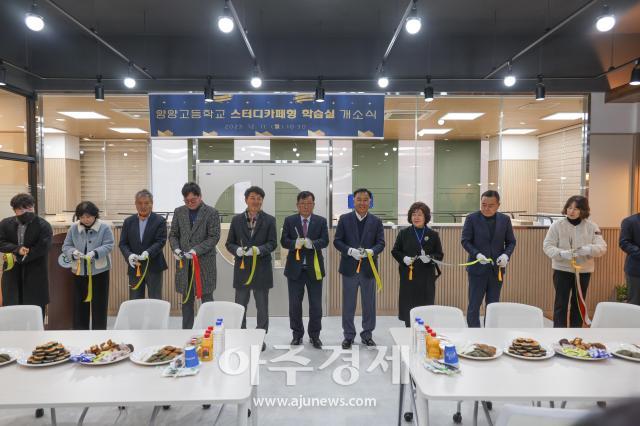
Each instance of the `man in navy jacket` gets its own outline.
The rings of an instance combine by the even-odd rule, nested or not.
[[[461,238],[461,244],[468,253],[468,262],[477,261],[475,264],[467,267],[469,284],[468,297],[467,322],[469,327],[480,327],[479,312],[481,304],[486,295],[486,305],[499,301],[502,283],[499,279],[499,271],[504,276],[505,270],[516,244],[510,217],[497,211],[500,205],[500,197],[498,191],[488,190],[481,195],[481,210],[468,215],[465,220]]]
[[[326,248],[329,242],[327,220],[323,217],[313,214],[315,199],[314,194],[308,191],[301,191],[297,197],[297,205],[298,213],[285,218],[282,231],[281,246],[289,250],[284,271],[288,281],[290,327],[294,336],[290,345],[301,345],[304,332],[304,325],[302,319],[302,303],[306,285],[309,302],[309,317],[308,332],[311,342],[316,349],[322,349],[322,343],[319,337],[321,328],[322,310],[322,280],[325,275],[324,263],[322,249]],[[318,260],[319,276],[316,275],[314,261],[316,254]]]
[[[130,289],[130,299],[144,299],[146,286],[148,297],[154,299],[162,299],[162,275],[167,266],[163,251],[167,238],[167,227],[166,220],[152,211],[153,205],[153,195],[145,189],[138,192],[135,197],[135,203],[138,214],[126,218],[124,222],[119,243],[119,248],[128,264],[128,274],[131,287],[136,285],[142,277],[136,277],[136,271],[140,263],[141,275],[148,266],[146,275],[137,290]]]
[[[625,262],[624,269],[626,279],[628,294],[628,302],[633,304],[640,305],[640,214],[635,214],[624,219],[621,224],[621,230],[619,240],[619,246],[627,255]]]
[[[344,338],[342,345],[342,349],[350,349],[356,334],[354,319],[358,287],[361,292],[362,316],[362,331],[360,335],[363,343],[368,347],[375,347],[376,343],[372,340],[372,335],[376,322],[376,282],[367,255],[372,255],[377,268],[377,257],[385,248],[384,232],[382,222],[378,217],[368,212],[372,195],[369,190],[362,188],[354,191],[354,203],[355,211],[341,216],[338,223],[334,239],[334,246],[341,254],[339,272],[342,276],[343,295],[342,322]]]

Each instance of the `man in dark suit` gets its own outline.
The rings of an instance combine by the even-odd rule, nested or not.
[[[298,214],[287,217],[284,221],[281,239],[281,246],[289,250],[287,257],[284,273],[288,281],[290,327],[293,333],[292,345],[301,345],[304,332],[304,325],[302,319],[302,303],[306,285],[309,301],[309,317],[308,332],[311,342],[315,348],[322,349],[322,343],[319,337],[322,317],[322,280],[325,274],[322,250],[327,247],[329,242],[327,220],[323,217],[313,214],[315,199],[314,194],[308,191],[302,191],[297,196],[297,204]],[[318,271],[316,271],[316,255]]]
[[[245,307],[245,313],[242,323],[242,328],[246,328],[246,310],[252,290],[257,310],[257,328],[267,331],[269,323],[268,304],[269,289],[273,287],[272,257],[271,253],[277,248],[277,240],[275,218],[261,210],[265,193],[260,187],[252,186],[245,191],[244,195],[247,208],[245,212],[235,215],[232,219],[226,243],[227,250],[235,256],[233,286],[235,290],[235,302]],[[256,262],[253,277],[251,274],[254,257]],[[266,344],[263,343],[262,351],[266,349]]]
[[[354,320],[358,287],[361,292],[362,316],[362,331],[360,335],[363,343],[368,347],[377,346],[371,336],[376,324],[376,281],[368,260],[370,254],[377,268],[377,255],[383,251],[385,246],[384,233],[382,222],[378,217],[368,212],[372,196],[371,192],[367,189],[361,188],[353,192],[355,211],[340,216],[334,239],[334,246],[342,254],[338,271],[342,274],[343,296],[342,323],[344,338],[342,345],[342,349],[350,349],[356,335]]]
[[[167,238],[167,227],[166,220],[152,211],[153,207],[153,196],[148,190],[144,189],[135,194],[135,204],[138,214],[126,218],[123,224],[119,245],[120,251],[129,265],[128,272],[130,287],[130,299],[145,299],[145,286],[150,299],[162,299],[162,275],[167,266],[163,251]],[[141,270],[141,276],[137,276],[137,270]]]
[[[479,310],[486,295],[486,305],[499,301],[502,283],[499,279],[499,274],[504,275],[507,264],[514,250],[516,243],[510,217],[497,211],[500,205],[500,197],[497,191],[489,190],[482,194],[480,211],[470,214],[466,217],[461,236],[461,244],[468,253],[468,261],[477,261],[477,263],[467,267],[469,284],[467,322],[469,327],[480,327]]]
[[[624,270],[626,278],[628,302],[633,304],[640,305],[640,214],[635,214],[624,219],[621,224],[621,230],[619,240],[619,246],[627,255],[624,266]]]
[[[202,200],[201,188],[194,181],[184,184],[182,191],[185,205],[177,208],[174,211],[169,237],[169,241],[176,260],[176,274],[175,283],[177,292],[182,295],[182,303],[183,329],[192,329],[194,320],[194,301],[196,296],[197,284],[195,278],[190,286],[190,279],[195,262],[193,255],[197,256],[199,265],[202,288],[202,302],[213,301],[213,292],[216,287],[216,246],[220,238],[220,223],[219,214],[216,209],[205,204]]]

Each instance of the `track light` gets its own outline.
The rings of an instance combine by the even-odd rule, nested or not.
[[[601,32],[608,32],[614,27],[616,22],[614,14],[612,13],[607,5],[604,5],[603,9],[603,13],[597,18],[596,25],[597,30]]]
[[[315,102],[322,103],[325,101],[325,90],[322,85],[322,80],[320,77],[318,80],[318,85],[316,86],[315,93]]]
[[[405,23],[405,29],[408,33],[412,35],[416,34],[420,31],[421,27],[421,20],[417,13],[416,0],[414,0],[412,8],[409,14]]]
[[[31,30],[35,32],[39,32],[43,29],[45,25],[43,17],[37,13],[37,5],[35,1],[34,1],[30,10],[30,12],[26,13],[25,18],[25,23],[27,27]]]
[[[508,66],[508,74],[505,76],[503,81],[505,86],[510,87],[514,86],[515,85],[517,80],[515,76],[512,71],[511,63],[509,61]]]
[[[425,102],[432,102],[434,99],[434,90],[430,83],[431,83],[431,81],[430,77],[427,77],[427,85],[424,90],[424,98]]]
[[[2,60],[0,60],[0,86],[6,86],[7,84],[7,71],[3,64]]]
[[[636,86],[640,85],[640,59],[636,60],[636,61],[635,65],[632,70],[631,77],[629,84],[633,86]]]
[[[207,84],[204,88],[204,99],[205,103],[212,103],[214,100],[214,96],[215,92],[213,87],[212,84],[212,79],[209,75],[207,78]]]
[[[129,68],[128,70],[127,77],[124,78],[123,82],[126,87],[130,89],[134,88],[136,85],[136,80],[130,76],[131,72],[131,64],[129,64]]]
[[[95,100],[100,102],[104,101],[104,87],[101,81],[103,76],[99,75],[97,77],[97,82],[94,89],[95,96]]]
[[[389,83],[389,80],[384,71],[384,62],[380,67],[379,72],[378,79],[377,83],[380,88],[384,88],[388,87]]]
[[[224,8],[223,13],[218,19],[218,27],[221,32],[225,33],[229,33],[233,30],[235,25],[228,5],[228,1],[225,1],[225,5]]]
[[[261,87],[262,85],[262,81],[257,63],[255,64],[254,65],[254,72],[252,77],[250,81],[251,86],[256,89]]]
[[[546,93],[546,89],[544,84],[542,75],[538,75],[538,82],[535,89],[535,100],[537,101],[541,101],[545,99]]]

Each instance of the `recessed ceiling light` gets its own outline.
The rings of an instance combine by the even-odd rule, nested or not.
[[[46,127],[43,127],[42,129],[43,133],[67,133],[64,131],[59,129]]]
[[[144,134],[148,133],[146,131],[139,128],[119,127],[113,127],[108,129],[119,133],[132,134]]]
[[[474,120],[479,117],[485,114],[483,113],[447,113],[441,118],[444,120]]]
[[[54,120],[61,122],[67,121],[65,119],[61,118],[57,118]]]
[[[109,117],[103,115],[96,112],[90,111],[60,111],[57,113],[76,119],[108,119]]]
[[[441,91],[440,94],[440,96],[447,96],[448,94],[449,93],[445,91]]]
[[[555,113],[548,116],[542,118],[542,120],[579,120],[584,118],[584,113],[572,112],[574,113],[566,112],[558,112],[560,113]]]
[[[419,136],[423,136],[429,134],[433,134],[438,135],[445,134],[452,130],[453,129],[434,129],[422,128],[418,133]]]
[[[501,134],[506,135],[523,135],[531,133],[537,130],[537,129],[517,128],[514,128],[510,129],[506,129],[501,132]]]

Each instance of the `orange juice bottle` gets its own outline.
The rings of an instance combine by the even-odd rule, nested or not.
[[[436,332],[432,332],[428,338],[427,349],[428,358],[433,359],[441,359],[441,352],[439,344],[440,343],[436,336]]]
[[[213,340],[210,332],[207,330],[204,335],[202,343],[202,361],[211,361],[213,358]]]

